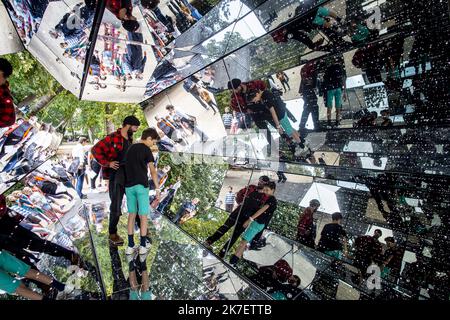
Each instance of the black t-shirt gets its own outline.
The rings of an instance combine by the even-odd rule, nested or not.
[[[268,91],[264,91],[263,95],[262,96],[262,100],[265,106],[269,113],[270,113],[270,107],[274,107],[275,110],[278,118],[280,120],[285,117],[286,111],[286,107],[283,101],[279,97],[275,96],[272,92]]]
[[[286,112],[286,108],[284,103],[280,98],[276,96],[269,90],[265,90],[262,95],[260,102],[256,103],[252,102],[252,98],[253,99],[257,91],[254,91],[247,93],[246,98],[247,108],[252,111],[251,115],[254,119],[257,118],[263,120],[272,121],[272,116],[269,109],[273,106],[280,121],[284,117]]]
[[[394,269],[400,270],[401,268],[403,256],[404,253],[402,248],[396,247],[392,248],[390,248],[386,250],[385,255],[385,259],[387,259],[391,256],[393,257],[387,265],[387,267]]]
[[[131,146],[127,151],[125,164],[126,180],[125,187],[131,187],[139,184],[145,187],[149,187],[148,180],[148,164],[154,161],[153,155],[149,147],[142,143],[138,143]]]
[[[264,203],[265,195],[265,194],[255,190],[247,195],[242,205],[241,214],[245,216],[245,217],[249,217],[252,215],[262,207]]]
[[[343,87],[346,74],[342,64],[336,63],[331,65],[326,69],[324,76],[324,84],[325,90],[329,90]]]
[[[322,231],[320,240],[318,246],[319,251],[327,251],[342,250],[343,248],[341,241],[341,237],[346,237],[347,235],[345,231],[341,225],[333,223],[325,225]]]
[[[255,221],[261,224],[268,224],[271,219],[277,207],[277,201],[275,197],[271,195],[263,205],[269,205],[269,208],[263,213],[255,219]]]

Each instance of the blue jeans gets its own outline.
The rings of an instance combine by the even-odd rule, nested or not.
[[[82,197],[82,192],[84,181],[85,173],[81,173],[83,174],[78,175],[76,179],[76,190],[79,196]]]

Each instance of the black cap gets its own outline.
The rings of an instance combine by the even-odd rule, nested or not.
[[[240,86],[241,82],[242,83],[240,79],[236,79],[236,78],[228,82],[228,89],[235,89]]]
[[[123,122],[123,126],[127,125],[136,126],[140,126],[140,121],[134,116],[127,116],[124,120]]]

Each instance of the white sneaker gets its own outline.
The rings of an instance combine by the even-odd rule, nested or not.
[[[139,255],[143,255],[147,254],[148,250],[148,248],[143,246],[140,246],[139,249]]]
[[[135,252],[136,248],[137,247],[133,247],[127,246],[126,251],[125,249],[125,254],[127,255],[131,255]]]

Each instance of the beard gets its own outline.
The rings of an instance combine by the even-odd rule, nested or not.
[[[131,128],[129,130],[128,128],[127,135],[130,141],[132,140],[134,132],[133,132]]]

